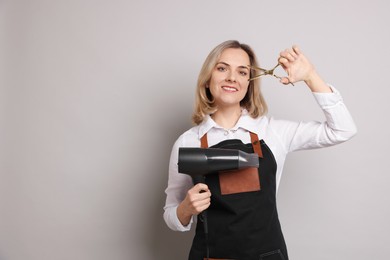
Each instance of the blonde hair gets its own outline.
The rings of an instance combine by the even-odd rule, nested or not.
[[[208,55],[202,67],[198,77],[195,100],[195,108],[192,117],[192,121],[197,125],[203,122],[205,116],[214,113],[217,109],[212,94],[207,86],[211,78],[212,73],[223,51],[229,48],[242,49],[249,55],[250,65],[258,67],[257,59],[251,47],[234,40],[230,40],[222,43],[215,47]],[[267,113],[268,108],[260,89],[260,80],[258,79],[250,81],[246,95],[240,103],[241,107],[247,109],[251,117],[255,118],[263,115]],[[249,76],[252,77],[252,71]]]

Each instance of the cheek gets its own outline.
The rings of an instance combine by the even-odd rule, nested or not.
[[[241,83],[242,88],[246,91],[245,92],[248,90],[249,86],[250,83],[246,80],[243,80]]]
[[[210,83],[212,83],[216,84],[224,80],[224,79],[223,75],[217,73],[213,73],[211,76],[210,81]]]
[[[221,80],[222,79],[217,78],[219,77],[212,76],[210,79],[209,84],[210,85],[208,85],[211,92],[212,92],[217,89],[217,87],[219,84]]]
[[[247,83],[243,83],[245,84],[241,86],[243,86],[242,89],[243,90],[242,93],[242,98],[243,98],[248,94],[249,88],[249,82],[245,82]]]

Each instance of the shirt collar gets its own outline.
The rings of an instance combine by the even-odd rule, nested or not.
[[[205,119],[203,121],[199,126],[199,139],[211,129],[214,128],[220,128],[216,123],[211,117],[210,115],[206,115]]]
[[[259,128],[258,120],[251,117],[249,113],[246,109],[242,109],[242,113],[238,121],[234,127],[230,130],[236,130],[240,128],[241,128],[254,133],[258,132]],[[213,128],[225,129],[220,126],[212,119],[210,115],[206,115],[205,119],[204,120],[199,126],[199,139],[205,134]]]

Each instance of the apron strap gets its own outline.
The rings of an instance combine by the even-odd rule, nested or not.
[[[250,133],[251,142],[253,147],[254,152],[257,153],[260,158],[263,158],[262,150],[261,147],[260,142],[258,138],[258,135],[252,132],[248,132]],[[200,140],[201,144],[201,148],[208,148],[207,132],[201,138]]]
[[[260,144],[260,142],[258,138],[257,134],[250,132],[248,133],[250,133],[251,141],[253,148],[254,152],[257,153],[260,158],[263,158],[262,150]]]
[[[201,140],[201,148],[208,148],[208,146],[207,133],[206,133],[201,137],[200,142]]]

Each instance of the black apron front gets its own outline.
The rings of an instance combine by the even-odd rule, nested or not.
[[[225,140],[211,147],[212,148],[238,149],[248,153],[260,152],[258,173],[260,182],[259,190],[227,194],[223,195],[221,191],[220,177],[225,173],[206,175],[205,182],[212,193],[210,206],[207,210],[208,230],[208,238],[206,242],[204,228],[204,223],[199,214],[197,223],[196,232],[190,252],[189,256],[189,260],[201,260],[206,259],[206,251],[209,250],[210,259],[260,260],[288,260],[287,250],[279,222],[276,204],[276,161],[271,151],[263,140],[254,140],[253,137],[258,138],[256,134],[251,133],[252,143],[247,144],[243,144],[241,140]],[[202,147],[207,148],[207,134],[202,139]]]

